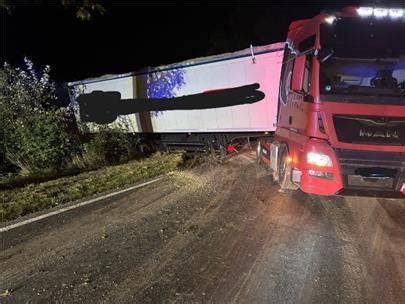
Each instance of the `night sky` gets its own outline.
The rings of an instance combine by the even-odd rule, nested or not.
[[[76,18],[74,9],[65,9],[55,0],[50,4],[45,1],[36,4],[32,1],[17,5],[10,16],[5,10],[0,11],[1,25],[1,48],[0,59],[16,65],[20,65],[25,55],[40,66],[46,64],[51,65],[53,78],[58,81],[68,81],[110,74],[130,72],[144,67],[176,62],[182,60],[246,48],[251,44],[262,45],[285,40],[289,23],[298,19],[309,18],[324,10],[337,10],[349,4],[365,3],[361,0],[345,1],[273,1],[269,0],[260,2],[244,1],[224,1],[221,5],[214,2],[171,1],[170,3],[147,1],[142,4],[130,4],[130,1],[98,1],[107,9],[104,16],[95,15],[91,21],[82,21]]]

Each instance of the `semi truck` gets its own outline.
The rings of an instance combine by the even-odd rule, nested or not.
[[[251,46],[241,51],[196,59],[120,75],[111,75],[69,83],[75,94],[71,102],[79,117],[94,132],[99,124],[119,125],[128,131],[142,134],[166,147],[191,147],[195,149],[223,149],[239,138],[257,138],[256,155],[257,162],[267,167],[282,189],[299,189],[309,194],[328,195],[365,192],[380,196],[405,197],[405,10],[401,8],[367,7],[351,6],[337,12],[324,12],[310,19],[294,21],[289,26],[286,42],[257,47]]]

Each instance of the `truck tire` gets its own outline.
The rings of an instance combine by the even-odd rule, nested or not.
[[[292,169],[291,164],[286,161],[286,159],[288,156],[288,150],[285,146],[281,148],[281,150],[278,168],[278,182],[282,190],[296,190],[298,187],[292,182],[291,177],[291,173]]]
[[[260,140],[259,140],[256,147],[256,162],[257,164],[261,164],[262,162],[261,158],[262,156],[262,149]]]

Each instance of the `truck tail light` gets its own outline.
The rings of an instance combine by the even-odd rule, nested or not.
[[[400,190],[403,195],[405,195],[405,181],[402,185],[401,190]]]

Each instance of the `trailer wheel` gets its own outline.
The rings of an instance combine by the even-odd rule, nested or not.
[[[288,161],[288,151],[287,147],[283,147],[282,149],[281,147],[281,152],[279,160],[278,173],[278,182],[282,190],[293,190],[297,189],[297,187],[291,180],[291,173],[292,169],[291,165]]]
[[[261,158],[262,156],[262,149],[260,140],[259,140],[256,147],[256,162],[259,164],[263,163],[262,162]]]

